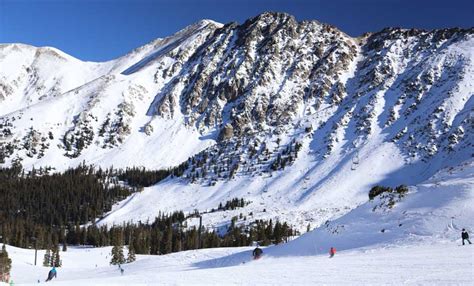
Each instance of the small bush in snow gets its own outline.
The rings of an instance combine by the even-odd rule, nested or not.
[[[400,196],[401,197],[402,197],[409,191],[407,186],[405,185],[401,185],[395,188],[395,192],[399,194]]]
[[[400,185],[393,189],[389,187],[382,186],[376,185],[369,191],[369,199],[372,200],[376,197],[383,193],[394,193],[398,194],[400,198],[404,196],[409,190],[407,186],[405,185]]]
[[[377,185],[373,187],[372,188],[369,192],[369,199],[372,200],[377,196],[385,192],[393,192],[393,189],[389,187],[386,187]]]

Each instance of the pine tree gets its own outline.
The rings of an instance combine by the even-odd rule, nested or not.
[[[49,246],[46,250],[44,257],[43,264],[43,266],[48,267],[50,266],[51,262],[51,252],[49,248]]]
[[[161,243],[162,235],[159,229],[153,229],[151,235],[151,245],[150,254],[156,255],[160,254],[160,247]]]
[[[282,226],[279,221],[277,221],[274,228],[273,235],[274,233],[275,244],[277,244],[281,243],[283,239]]]
[[[114,233],[112,239],[113,246],[111,254],[111,260],[110,264],[115,265],[122,264],[126,262],[125,257],[123,251],[123,231],[122,229],[118,229],[114,231]]]
[[[291,230],[287,223],[285,221],[282,226],[282,231],[285,242],[288,242],[288,237],[292,235]]]
[[[0,252],[0,282],[8,282],[10,274],[11,266],[11,260],[8,255],[5,244],[4,243]]]
[[[60,234],[60,238],[62,243],[62,251],[65,252],[67,251],[67,244],[66,239],[65,228],[63,228],[65,227],[61,228]]]
[[[54,249],[51,250],[50,265],[48,266],[52,267],[54,266],[56,253]]]
[[[172,251],[172,241],[173,235],[170,224],[166,230],[165,229],[164,242],[163,240],[164,244],[163,253],[165,254],[173,252]]]
[[[55,247],[54,254],[54,260],[52,262],[53,265],[51,266],[57,267],[61,267],[62,265],[62,261],[59,254],[59,247]]]
[[[130,245],[128,246],[128,250],[127,263],[130,263],[135,261],[136,259],[135,250],[132,243],[130,241]]]
[[[121,264],[125,263],[125,259],[123,251],[123,246],[121,245],[115,245],[112,249],[111,256],[112,256],[110,264],[115,265]]]
[[[264,241],[265,244],[263,245],[269,245],[273,236],[273,224],[271,219],[270,219],[268,224],[265,230],[265,233],[267,240]]]

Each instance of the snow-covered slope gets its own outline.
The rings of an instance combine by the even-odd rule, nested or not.
[[[52,166],[60,170],[76,165],[83,161],[106,166],[144,166],[155,168],[174,166],[210,144],[208,139],[200,139],[201,135],[192,128],[182,128],[183,124],[177,120],[159,120],[153,123],[153,117],[146,115],[148,107],[157,91],[176,74],[181,61],[185,61],[206,37],[210,33],[221,25],[210,21],[201,21],[165,39],[159,39],[116,60],[104,63],[83,63],[76,59],[58,53],[54,59],[50,54],[55,50],[48,48],[37,48],[20,45],[3,45],[1,53],[0,87],[4,88],[0,100],[2,109],[0,115],[0,162],[10,163],[12,159],[21,158],[25,167],[38,166]],[[172,157],[167,155],[181,145],[181,152]],[[32,79],[29,73],[37,70],[42,71]],[[152,137],[148,132],[154,127],[156,131]],[[42,51],[50,51],[47,58]],[[188,141],[184,146],[179,142]],[[53,85],[47,84],[54,80]],[[57,91],[54,95],[50,90]],[[56,66],[62,64],[61,68]]]
[[[460,230],[465,227],[471,234],[474,229],[474,210],[472,206],[474,202],[474,161],[458,167],[444,170],[423,183],[410,187],[409,192],[400,197],[396,194],[389,194],[365,203],[345,215],[285,244],[264,248],[264,257],[257,261],[250,260],[253,248],[223,248],[188,251],[160,256],[139,255],[136,262],[123,265],[125,271],[122,277],[116,266],[108,266],[110,248],[69,248],[68,252],[62,252],[63,265],[54,283],[64,285],[129,284],[240,285],[266,284],[277,285],[353,284],[362,285],[372,284],[470,285],[473,281],[474,245],[461,246]],[[49,269],[41,266],[35,267],[31,265],[34,257],[33,251],[8,247],[9,254],[13,259],[12,279],[17,283],[34,284],[38,279],[42,282]],[[334,258],[329,259],[327,253],[331,246],[338,250]],[[396,204],[388,208],[391,198]],[[43,255],[44,251],[39,251],[39,258]]]
[[[358,249],[338,252],[332,260],[326,254],[302,256],[271,258],[265,257],[257,261],[249,261],[250,248],[210,249],[183,252],[161,256],[137,256],[137,262],[121,266],[125,269],[123,277],[116,266],[109,266],[107,256],[110,252],[110,248],[84,249],[71,248],[66,252],[61,253],[64,263],[58,270],[58,277],[51,282],[56,285],[256,285],[323,285],[346,284],[369,285],[379,284],[414,285],[471,285],[474,278],[472,273],[474,249],[472,246],[460,247],[456,245],[443,243],[427,244],[385,248],[381,247]],[[13,259],[12,278],[16,285],[37,285],[38,279],[42,285],[50,268],[40,266],[33,267],[34,251],[7,247],[10,255]],[[211,263],[216,259],[234,254],[241,251],[245,256],[245,260],[241,260],[239,265],[218,267]],[[40,258],[44,253],[40,251]]]
[[[107,167],[143,166],[156,169],[175,166],[186,161],[189,166],[181,178],[170,178],[133,196],[116,206],[101,223],[113,224],[128,220],[147,220],[161,211],[186,210],[209,210],[237,196],[253,202],[245,208],[233,211],[205,214],[205,224],[210,227],[220,227],[240,212],[249,220],[264,218],[287,220],[302,229],[309,223],[316,226],[345,214],[367,201],[367,192],[375,184],[394,186],[402,184],[419,185],[440,170],[459,166],[473,156],[474,29],[409,30],[392,28],[353,39],[332,26],[314,21],[297,22],[291,15],[280,13],[264,13],[241,24],[231,23],[224,25],[207,20],[200,21],[167,38],[156,40],[118,59],[103,63],[82,62],[55,49],[12,44],[0,45],[0,165],[8,165],[19,159],[25,167],[54,166],[58,171],[84,162]]]
[[[433,249],[447,246],[451,249],[457,249],[461,244],[461,229],[465,228],[468,232],[472,232],[474,228],[474,210],[472,206],[474,202],[474,160],[461,166],[441,171],[424,183],[410,187],[408,192],[401,195],[397,193],[385,193],[361,205],[345,215],[332,221],[327,221],[319,227],[285,244],[270,247],[265,249],[265,260],[276,261],[285,257],[301,258],[306,256],[310,262],[314,256],[327,254],[330,247],[335,247],[345,259],[346,253],[353,253],[354,249],[360,254],[371,255],[382,250],[390,252],[398,248],[405,248],[408,254],[422,245],[427,245]],[[248,259],[249,252],[241,252],[196,264],[203,267],[228,267],[240,265]],[[464,277],[469,281],[473,282],[472,270],[473,256],[472,245],[465,245],[468,254],[466,262],[470,264],[470,276]],[[434,258],[434,253],[429,253],[426,258],[438,260],[438,263],[444,259]],[[420,262],[426,265],[427,261]],[[438,253],[439,248],[433,252]],[[406,262],[411,263],[408,258]],[[389,281],[382,279],[385,283]],[[430,270],[431,274],[435,272]]]
[[[82,85],[106,73],[104,64],[83,62],[64,53],[54,48],[48,47],[37,48],[32,46],[20,44],[2,44],[0,47],[0,61],[1,65],[0,74],[0,115],[4,115],[35,104],[43,100],[57,96],[72,89]]]
[[[457,245],[461,245],[460,233],[463,227],[470,231],[474,230],[474,207],[474,160],[470,162],[442,171],[423,183],[410,187],[409,192],[401,196],[397,194],[384,194],[358,207],[344,216],[333,221],[328,221],[318,229],[301,237],[296,241],[291,242],[271,252],[271,255],[302,255],[315,252],[320,254],[320,247],[325,251],[335,245],[340,250],[371,246],[378,244],[407,244],[407,242],[419,241],[429,243],[436,241],[451,242],[456,241]],[[315,244],[318,248],[314,249]]]

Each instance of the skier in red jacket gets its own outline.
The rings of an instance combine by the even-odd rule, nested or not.
[[[336,253],[336,249],[333,247],[331,247],[329,251],[330,257],[330,258],[334,257],[335,253]]]

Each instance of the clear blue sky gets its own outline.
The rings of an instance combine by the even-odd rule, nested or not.
[[[424,28],[428,29],[458,26],[463,27],[474,27],[474,0],[290,0],[111,0],[0,0],[0,43],[20,42],[37,46],[53,46],[82,60],[103,61],[118,57],[156,38],[168,36],[188,25],[202,19],[210,19],[223,23],[234,21],[241,23],[246,19],[265,11],[287,12],[293,15],[299,20],[314,19],[331,24],[354,37],[368,31],[377,31],[388,26]]]

